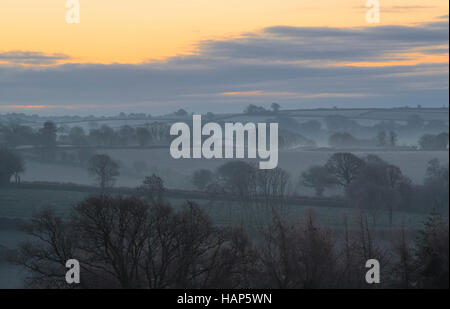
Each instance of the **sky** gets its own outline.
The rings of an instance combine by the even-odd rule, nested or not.
[[[192,112],[239,112],[248,104],[268,106],[276,101],[284,108],[348,107],[448,106],[448,0],[380,0],[380,23],[367,23],[366,0],[316,1],[290,0],[129,0],[80,0],[80,23],[66,22],[66,0],[0,0],[0,113],[17,112],[52,114],[111,114],[122,112],[166,113],[182,108]]]

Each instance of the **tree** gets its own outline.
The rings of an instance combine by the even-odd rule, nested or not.
[[[357,176],[360,171],[365,165],[364,161],[356,156],[350,153],[334,153],[328,160],[325,166],[329,173],[336,179],[337,183],[343,186],[343,187],[347,187]]]
[[[200,169],[195,171],[192,177],[192,181],[193,183],[198,189],[203,190],[205,189],[207,185],[211,184],[213,181],[214,176],[213,172],[207,169]]]
[[[430,192],[429,197],[433,202],[434,208],[441,211],[448,212],[449,196],[449,165],[441,165],[438,159],[434,159],[429,161],[424,182],[425,188]]]
[[[437,135],[427,134],[426,134],[421,137],[419,141],[419,144],[423,150],[446,150],[448,145],[449,139],[449,134],[445,132],[443,132]]]
[[[74,145],[86,145],[87,143],[86,136],[83,128],[79,127],[72,127],[70,130],[68,138],[69,138],[69,142]]]
[[[164,182],[160,177],[155,174],[153,174],[150,176],[145,178],[142,184],[139,188],[139,192],[140,190],[148,199],[153,204],[161,203],[163,201],[163,197],[165,192]]]
[[[393,267],[392,271],[398,281],[398,287],[404,289],[413,288],[416,274],[416,267],[417,267],[414,255],[414,252],[410,246],[407,237],[404,227],[402,227],[398,239],[396,239],[393,248],[394,254],[397,260]]]
[[[217,173],[219,176],[220,180],[223,184],[223,186],[229,193],[237,195],[243,200],[247,200],[254,193],[253,189],[255,184],[256,174],[256,169],[251,165],[243,161],[231,161],[226,163],[225,163],[218,168]]]
[[[19,173],[22,173],[24,170],[24,162],[21,156],[11,151],[6,148],[0,148],[0,187],[9,184],[12,176],[15,175],[16,177],[16,182],[19,181]]]
[[[284,170],[278,167],[274,169],[266,170],[255,169],[255,181],[250,181],[250,197],[254,196],[252,203],[252,209],[247,209],[253,221],[257,220],[256,224],[265,225],[266,222],[265,217],[277,217],[279,218],[286,215],[286,209],[284,208],[285,202],[285,198],[290,180],[290,175]]]
[[[419,231],[419,235],[416,241],[416,253],[419,277],[418,283],[420,288],[441,288],[448,289],[449,285],[449,234],[448,223],[444,221],[441,215],[435,212],[433,212],[424,224],[424,228]]]
[[[326,168],[322,166],[311,166],[307,171],[302,173],[301,178],[301,183],[305,186],[309,187],[314,188],[317,196],[322,197],[325,189],[334,186],[336,183],[336,179],[332,176],[331,176]]]
[[[398,137],[396,133],[397,132],[391,131],[389,133],[389,142],[391,147],[395,147],[397,143],[398,139]]]
[[[106,125],[102,125],[99,129],[95,129],[90,131],[90,135],[92,139],[93,138],[97,145],[102,146],[111,146],[115,144],[117,139],[117,135],[115,131],[113,129]]]
[[[19,145],[30,145],[36,142],[36,137],[31,127],[13,123],[8,126],[2,127],[0,125],[0,137],[2,132],[6,143],[9,147],[13,148]]]
[[[165,204],[150,205],[144,200],[133,197],[115,197],[101,196],[87,198],[76,205],[66,219],[57,216],[54,211],[47,209],[35,214],[24,230],[35,239],[21,244],[17,252],[10,257],[11,261],[27,269],[26,286],[34,288],[68,288],[63,278],[67,270],[65,264],[68,259],[76,258],[80,263],[83,279],[77,287],[89,288],[229,288],[248,287],[248,277],[254,264],[250,243],[240,230],[215,227],[207,215],[195,203],[187,202],[177,211]]]
[[[101,190],[102,194],[106,192],[106,190],[114,185],[117,176],[119,176],[119,167],[118,163],[111,159],[108,155],[104,154],[95,154],[90,158],[88,165],[88,171],[91,176],[94,177]]]
[[[118,132],[118,136],[121,145],[125,145],[126,146],[132,143],[135,136],[135,129],[132,127],[128,125],[123,125],[125,126],[121,126]]]
[[[56,126],[53,122],[49,121],[47,121],[39,131],[40,135],[40,141],[42,146],[47,147],[54,147],[56,146],[57,130]]]
[[[360,171],[355,179],[347,188],[346,195],[351,203],[360,208],[369,210],[372,214],[374,225],[377,213],[382,210],[388,210],[389,214],[389,222],[392,227],[393,220],[393,213],[394,209],[399,208],[407,202],[410,194],[405,188],[410,186],[411,181],[403,175],[400,169],[396,166],[389,164],[378,157],[374,155],[368,155],[364,166]]]
[[[275,102],[271,104],[271,107],[274,113],[278,113],[280,108],[280,105],[277,103]]]
[[[335,287],[337,283],[336,268],[336,258],[333,243],[332,236],[330,232],[320,227],[313,212],[309,212],[300,223],[292,224],[282,221],[276,220],[268,227],[263,232],[263,238],[258,248],[258,263],[260,265],[260,271],[256,273],[256,287],[261,288],[298,289],[328,288]]]
[[[148,128],[144,127],[138,127],[136,130],[137,139],[139,144],[141,147],[148,146],[150,143],[152,139],[152,136]]]
[[[359,141],[349,133],[345,132],[337,132],[339,133],[335,133],[329,137],[329,145],[333,147],[353,147],[358,145]]]
[[[182,116],[186,116],[188,115],[187,111],[183,109],[181,109],[177,110],[175,113],[174,111],[174,115],[182,117]]]
[[[268,111],[263,107],[254,105],[255,104],[250,104],[245,108],[244,113],[249,114],[253,114],[264,113]]]

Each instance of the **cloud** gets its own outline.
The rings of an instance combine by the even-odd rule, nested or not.
[[[9,51],[11,52],[6,52],[0,53],[0,63],[20,65],[49,65],[56,64],[63,60],[67,60],[72,59],[68,56],[63,54],[46,54],[39,52],[14,51]]]
[[[353,67],[345,64],[411,60],[413,53],[419,52],[436,56],[448,53],[448,22],[437,22],[408,26],[381,26],[351,29],[332,28],[272,27],[234,39],[201,41],[196,54],[171,58],[167,60],[132,65],[122,64],[65,64],[49,66],[0,66],[0,105],[46,105],[78,108],[82,110],[104,112],[104,106],[110,112],[119,110],[132,111],[136,110],[154,113],[171,111],[179,107],[194,111],[238,111],[248,103],[267,104],[276,101],[286,107],[373,106],[399,106],[408,105],[439,106],[446,105],[448,100],[448,63],[423,62],[415,64]],[[44,62],[45,57],[34,57]]]

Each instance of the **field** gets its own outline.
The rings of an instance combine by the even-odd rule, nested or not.
[[[33,213],[45,207],[49,207],[55,210],[58,215],[67,216],[74,205],[89,195],[89,192],[54,190],[41,190],[9,188],[0,190],[0,218],[18,219],[25,220],[29,219]],[[355,221],[358,217],[359,211],[355,209],[344,207],[320,206],[313,206],[306,203],[297,204],[289,204],[285,206],[284,210],[288,217],[295,219],[298,218],[308,210],[313,210],[317,215],[322,224],[329,227],[341,227],[345,216],[351,222]],[[239,203],[219,200],[210,200],[195,198],[197,199],[188,199],[198,203],[212,219],[215,224],[220,225],[228,225],[236,222],[236,218],[240,218],[246,214],[246,207]],[[395,212],[393,226],[399,226],[403,224],[407,226],[414,227],[418,226],[423,218],[423,214]],[[377,215],[377,228],[388,228],[388,218],[387,214],[380,211]],[[177,209],[189,198],[177,197],[168,197],[167,200]]]
[[[171,158],[168,149],[119,149],[117,150],[102,150],[98,152],[109,154],[113,159],[120,160],[123,167],[120,176],[117,181],[117,186],[127,186],[131,187],[138,186],[146,175],[155,173],[164,179],[168,187],[177,188],[191,188],[189,177],[196,169],[204,168],[214,170],[226,160],[215,159],[211,160],[199,159],[186,159],[176,160]],[[391,163],[400,167],[404,174],[411,178],[414,183],[422,184],[428,162],[433,158],[437,158],[444,164],[449,163],[448,151],[400,151],[366,152],[356,151],[356,155],[363,156],[372,153]],[[29,161],[26,166],[26,171],[22,178],[27,181],[44,181],[67,182],[81,184],[92,184],[93,180],[89,176],[85,168],[56,164],[51,164]],[[324,150],[314,151],[280,151],[279,156],[279,166],[289,172],[295,187],[300,174],[311,166],[324,164],[333,152]],[[148,168],[144,171],[136,172],[132,167],[134,163],[140,161],[145,162]],[[306,194],[309,191],[301,191]]]

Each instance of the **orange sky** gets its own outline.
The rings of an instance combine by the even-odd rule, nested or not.
[[[338,1],[322,0],[307,1],[297,0],[135,0],[128,1],[118,0],[80,0],[81,10],[81,24],[67,24],[65,20],[65,0],[1,0],[0,9],[0,52],[19,51],[34,51],[52,54],[59,53],[70,55],[73,59],[68,62],[123,63],[137,63],[153,59],[162,59],[176,55],[195,52],[195,46],[200,40],[223,38],[240,35],[274,25],[343,27],[376,26],[367,24],[365,20],[365,0],[342,0]],[[433,21],[439,16],[448,15],[448,1],[444,0],[381,0],[381,25],[410,25],[416,23]],[[427,56],[426,62],[447,62],[448,57],[444,60]],[[424,57],[419,54],[417,60],[410,61],[424,61]]]

